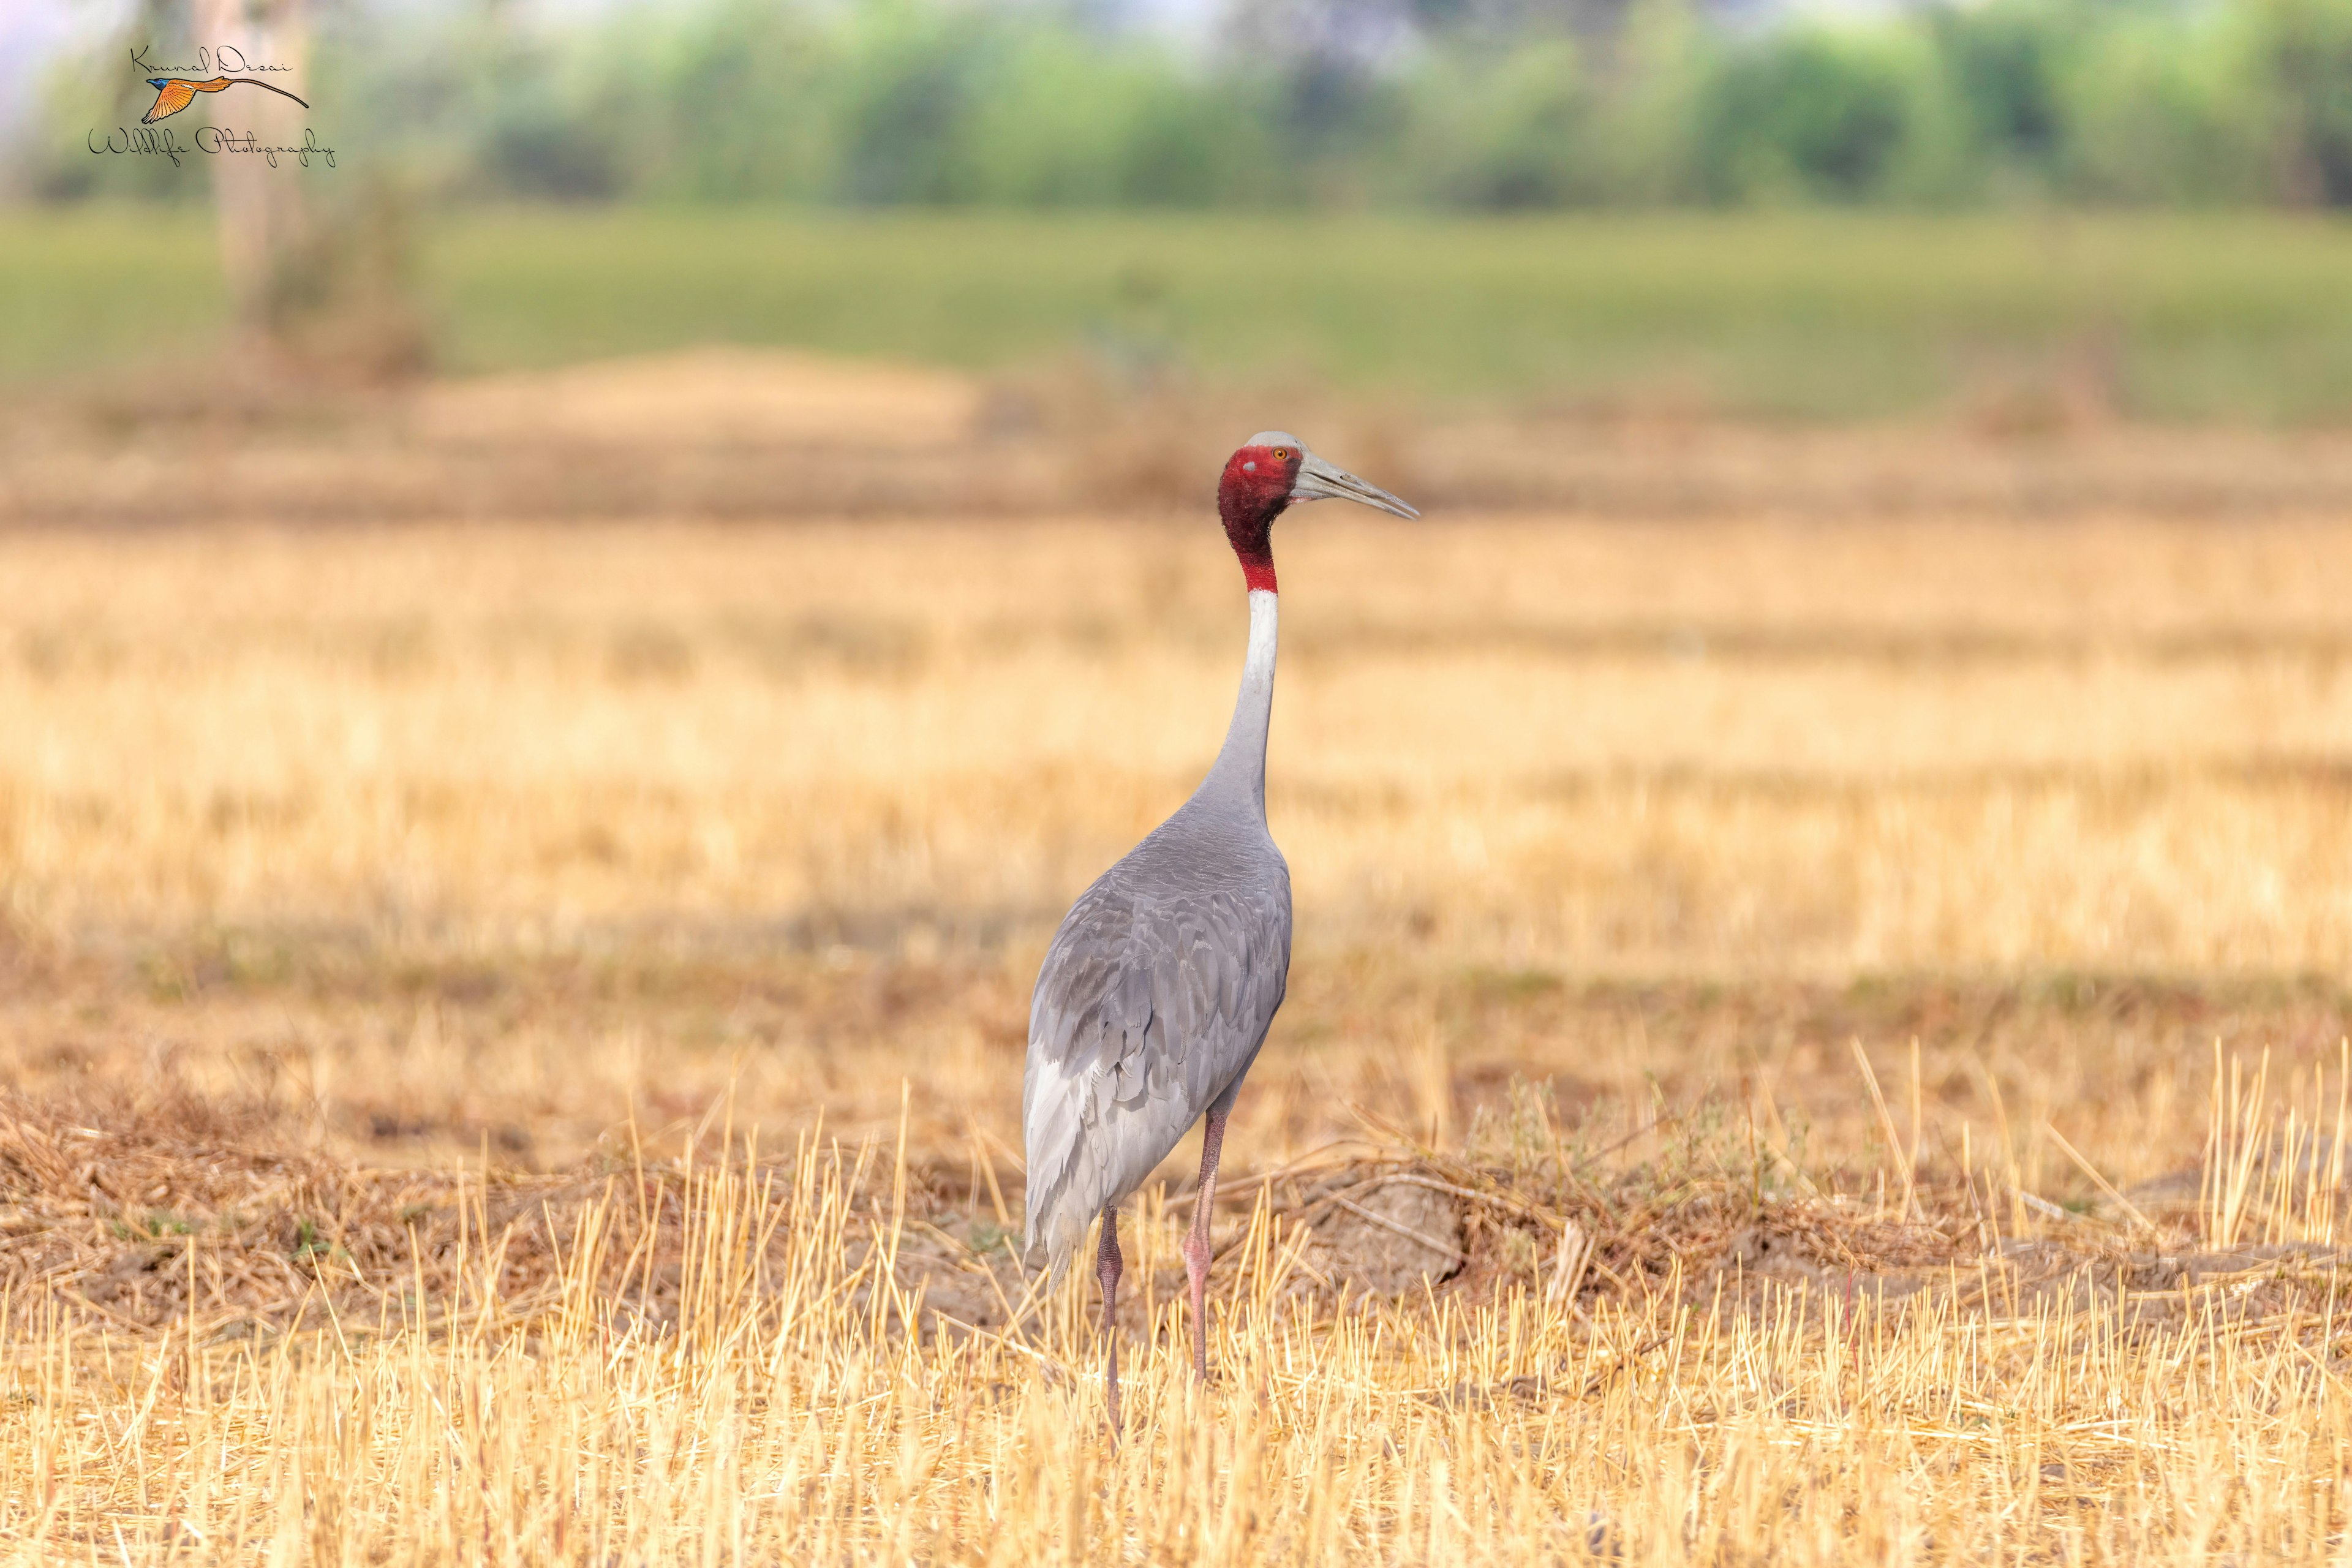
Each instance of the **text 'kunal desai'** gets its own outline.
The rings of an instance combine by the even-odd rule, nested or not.
[[[208,48],[199,46],[195,66],[155,66],[144,58],[152,45],[142,45],[129,50],[134,69],[143,78],[156,75],[209,77],[216,71],[232,74],[291,73],[291,66],[252,62],[235,46],[223,44]]]

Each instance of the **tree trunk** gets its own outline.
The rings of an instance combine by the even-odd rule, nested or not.
[[[310,240],[303,181],[299,167],[282,157],[275,168],[260,154],[224,153],[211,160],[222,258],[237,333],[244,346],[274,355],[281,349],[281,301],[289,271]],[[212,52],[215,74],[253,75],[309,98],[307,0],[192,0],[194,43]],[[242,139],[249,131],[263,146],[299,146],[307,114],[302,106],[278,94],[234,87],[207,102],[212,124]],[[255,66],[287,67],[286,73],[253,71]]]

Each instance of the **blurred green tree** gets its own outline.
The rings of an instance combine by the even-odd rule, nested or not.
[[[1839,22],[1759,14],[1752,0],[1234,0],[1221,27],[1186,43],[1141,26],[1123,0],[698,0],[556,14],[497,0],[467,0],[425,17],[346,0],[320,8],[314,54],[339,115],[364,125],[378,174],[425,198],[1022,205],[1412,205],[1547,209],[1584,204],[2093,202],[2352,205],[2352,0],[1958,0]],[[78,157],[71,132],[31,151],[26,185],[51,197],[184,194],[190,184],[148,159]],[[44,125],[121,122],[131,107],[114,37],[102,59],[69,63],[49,85]],[[186,38],[192,0],[142,0],[133,26],[151,38]]]

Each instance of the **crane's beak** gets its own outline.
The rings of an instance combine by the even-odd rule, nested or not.
[[[1288,499],[1294,502],[1335,499],[1358,502],[1402,518],[1418,518],[1418,510],[1396,496],[1308,452],[1301,452],[1301,465]]]

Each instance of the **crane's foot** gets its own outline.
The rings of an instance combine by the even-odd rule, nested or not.
[[[1205,1383],[1208,1377],[1206,1349],[1206,1289],[1210,1260],[1207,1244],[1189,1232],[1181,1247],[1187,1265],[1189,1289],[1188,1292],[1192,1335],[1192,1362],[1196,1381]]]

